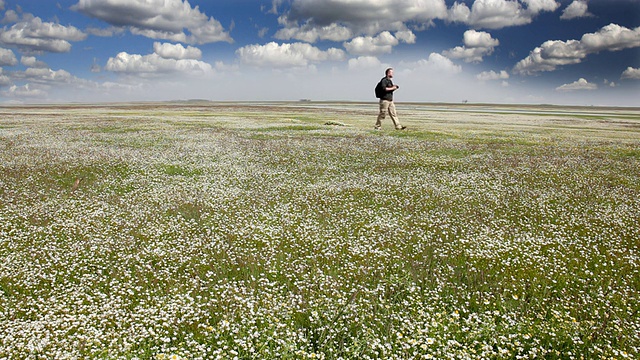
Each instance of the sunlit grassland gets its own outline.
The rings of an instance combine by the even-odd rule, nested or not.
[[[0,359],[98,358],[109,359],[303,359],[307,358],[344,359],[631,359],[640,357],[640,109],[509,107],[397,104],[406,131],[393,131],[388,118],[383,131],[373,131],[377,104],[219,103],[0,107]]]

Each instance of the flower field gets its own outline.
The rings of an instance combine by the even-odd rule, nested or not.
[[[0,359],[640,359],[640,109],[495,107],[398,104],[399,117],[408,130],[394,131],[388,118],[381,132],[374,129],[377,104],[326,104],[306,103],[237,104],[190,103],[0,107]]]

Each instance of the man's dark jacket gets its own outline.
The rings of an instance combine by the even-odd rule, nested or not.
[[[387,77],[386,77],[381,80],[382,84],[382,86],[385,90],[385,95],[380,99],[383,100],[393,101],[393,91],[386,91],[386,88],[393,87],[394,85],[391,79]]]

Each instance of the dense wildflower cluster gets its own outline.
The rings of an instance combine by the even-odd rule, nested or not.
[[[611,123],[582,120],[578,126],[557,127],[558,119],[541,120],[534,115],[464,113],[461,120],[444,123],[424,119],[430,108],[412,108],[404,117],[413,130],[400,133],[365,130],[373,117],[351,104],[352,126],[324,127],[327,120],[346,122],[348,105],[335,108],[224,107],[224,112],[195,107],[36,107],[0,109],[0,358],[247,359],[282,358],[309,359],[482,359],[589,358],[620,359],[640,357],[640,149],[639,114]]]

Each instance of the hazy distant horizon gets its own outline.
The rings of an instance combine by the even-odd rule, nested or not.
[[[391,1],[303,0],[210,1],[198,0],[134,0],[126,2],[111,0],[60,0],[55,2],[27,0],[0,0],[0,104],[147,101],[197,98],[228,101],[293,101],[306,98],[318,101],[375,101],[373,88],[388,66],[396,68],[394,81],[402,87],[396,94],[397,102],[417,102],[537,104],[600,106],[637,106],[640,88],[640,0],[403,0]]]

